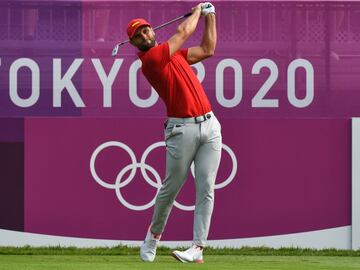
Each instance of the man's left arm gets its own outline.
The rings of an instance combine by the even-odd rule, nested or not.
[[[213,55],[215,51],[217,37],[215,12],[204,13],[205,17],[205,28],[200,46],[192,47],[188,49],[187,60],[189,64],[194,64]],[[215,11],[215,9],[212,5],[213,11]]]

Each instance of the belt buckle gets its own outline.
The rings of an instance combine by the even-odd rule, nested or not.
[[[200,123],[206,121],[208,119],[207,116],[208,115],[200,115],[202,116],[195,117],[195,123]],[[197,119],[200,118],[199,120]]]

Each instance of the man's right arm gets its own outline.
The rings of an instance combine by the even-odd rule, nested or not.
[[[201,15],[201,5],[204,3],[201,3],[194,7],[192,11],[192,15],[191,15],[178,26],[175,35],[174,35],[168,40],[170,57],[171,56],[172,56],[175,52],[179,50],[184,43],[191,35],[195,30],[197,26],[199,19]]]

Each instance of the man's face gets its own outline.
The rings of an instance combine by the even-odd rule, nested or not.
[[[148,51],[148,50],[156,45],[155,36],[155,34],[152,28],[148,26],[143,26],[136,30],[135,34],[134,35],[130,40],[131,44],[138,48],[139,50],[144,51]]]

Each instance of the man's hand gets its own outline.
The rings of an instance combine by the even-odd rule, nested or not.
[[[206,2],[201,4],[201,14],[202,16],[206,16],[211,13],[215,14],[215,8],[213,4],[209,2]]]
[[[200,3],[198,4],[194,7],[192,9],[192,13],[199,11],[201,14],[202,10],[202,5],[205,3]]]

